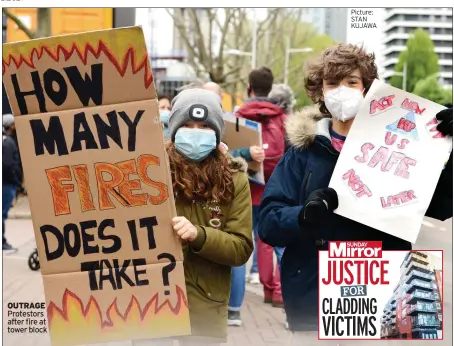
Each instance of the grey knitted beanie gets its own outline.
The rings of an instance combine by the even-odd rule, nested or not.
[[[223,136],[225,127],[223,118],[222,101],[218,95],[210,91],[202,89],[188,89],[182,91],[173,99],[172,103],[168,129],[169,131],[169,137],[173,143],[174,142],[176,133],[179,128],[189,121],[198,121],[203,122],[210,126],[216,132],[217,144],[219,144]]]

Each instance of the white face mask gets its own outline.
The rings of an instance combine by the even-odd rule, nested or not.
[[[355,117],[364,98],[363,94],[360,90],[347,87],[342,85],[334,89],[328,91],[324,93],[324,99],[325,105],[328,110],[332,116],[339,120],[344,122],[351,119]]]

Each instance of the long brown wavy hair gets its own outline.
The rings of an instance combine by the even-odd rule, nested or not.
[[[232,173],[229,162],[226,156],[218,149],[210,154],[206,159],[201,162],[195,162],[188,159],[176,151],[175,147],[173,143],[169,143],[167,150],[169,158],[174,193],[189,200],[216,201],[222,204],[232,202],[234,194],[234,187]]]

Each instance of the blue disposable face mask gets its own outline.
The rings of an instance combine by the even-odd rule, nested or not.
[[[214,130],[208,129],[181,128],[176,132],[175,139],[175,147],[178,152],[190,159],[194,161],[201,161],[204,159],[216,148],[217,144],[216,134]]]
[[[170,115],[170,111],[168,110],[160,110],[160,119],[162,123],[166,126],[168,126]]]

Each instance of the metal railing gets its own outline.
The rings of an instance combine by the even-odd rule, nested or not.
[[[424,279],[429,280],[434,280],[434,275],[425,273],[417,269],[412,269],[407,271],[406,280],[407,284],[408,282],[408,281],[411,277],[412,276],[417,276]]]
[[[406,290],[407,292],[413,289],[415,288],[413,287],[420,287],[432,290],[433,288],[432,284],[421,280],[415,279],[414,279],[409,282],[407,287]]]
[[[411,304],[407,305],[407,314],[408,314],[415,311],[422,312],[437,312],[437,311],[436,307],[432,304],[414,304],[410,305]]]
[[[426,271],[430,271],[431,269],[429,265],[430,264],[422,264],[413,260],[410,260],[406,265],[407,268],[412,268],[412,267],[421,269]]]
[[[436,300],[436,298],[434,294],[429,292],[419,291],[421,290],[415,290],[415,291],[408,295],[407,301],[411,301],[413,299],[418,298],[423,299]]]
[[[440,321],[439,321],[435,319],[425,319],[414,317],[412,317],[411,322],[412,326],[417,326],[426,327],[433,326],[437,327],[440,326]]]

